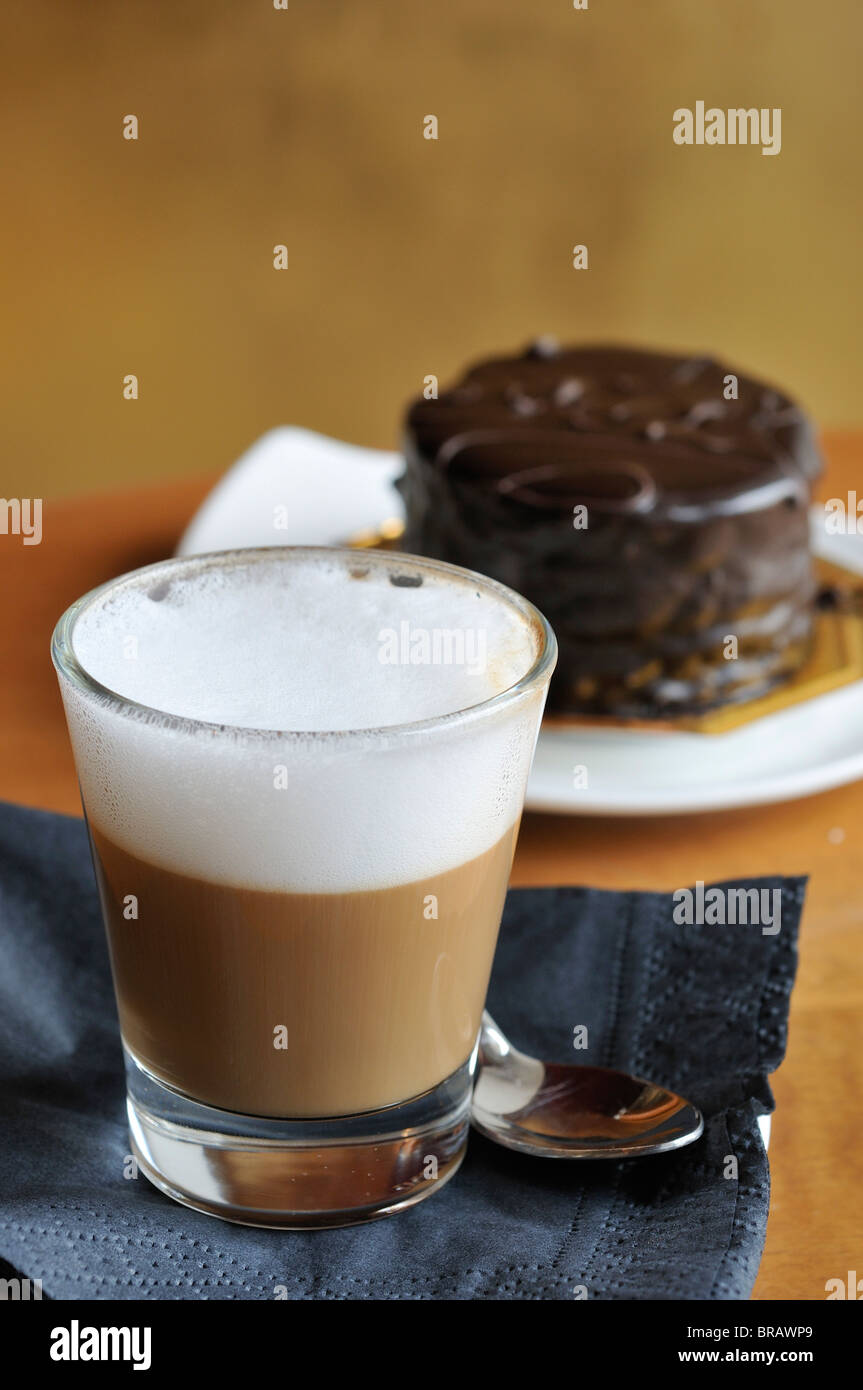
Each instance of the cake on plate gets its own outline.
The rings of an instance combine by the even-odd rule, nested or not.
[[[402,548],[482,571],[523,593],[547,615],[559,639],[560,657],[549,708],[585,714],[659,720],[754,698],[797,671],[809,652],[815,616],[815,580],[809,541],[808,509],[821,462],[813,430],[800,408],[784,393],[711,358],[611,346],[562,347],[544,338],[520,355],[490,359],[475,366],[437,399],[418,398],[409,408],[406,424],[406,470],[399,484],[408,512]]]

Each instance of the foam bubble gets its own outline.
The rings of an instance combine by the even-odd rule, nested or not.
[[[83,605],[73,628],[72,645],[78,662],[100,685],[145,709],[134,709],[60,678],[85,804],[95,826],[133,852],[181,872],[240,885],[296,891],[339,891],[403,883],[437,874],[491,847],[518,817],[544,693],[536,690],[476,715],[406,732],[389,728],[467,711],[517,683],[535,661],[542,640],[536,624],[500,587],[395,555],[270,550],[172,562],[127,576]]]

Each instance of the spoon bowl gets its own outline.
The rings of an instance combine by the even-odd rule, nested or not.
[[[472,1126],[498,1144],[529,1154],[553,1158],[585,1159],[634,1157],[665,1152],[693,1143],[703,1132],[703,1119],[698,1109],[682,1097],[651,1082],[615,1070],[589,1066],[546,1063],[514,1049],[488,1013],[484,1014],[479,1044],[478,1073],[472,1104]]]

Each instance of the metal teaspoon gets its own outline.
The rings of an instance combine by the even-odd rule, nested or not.
[[[574,1159],[623,1158],[666,1152],[694,1142],[703,1132],[703,1119],[698,1109],[682,1097],[652,1083],[614,1070],[573,1064],[546,1063],[518,1051],[511,1045],[489,1014],[484,1011],[479,1042],[477,1079],[473,1095],[472,1122],[477,1131],[503,1146],[537,1156]]]

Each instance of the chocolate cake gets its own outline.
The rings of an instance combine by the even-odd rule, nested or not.
[[[799,408],[784,394],[708,357],[675,355],[620,347],[561,347],[543,338],[521,355],[478,364],[438,399],[417,399],[407,416],[406,471],[399,484],[408,508],[403,548],[481,571],[523,592],[547,615],[560,641],[560,660],[550,696],[550,708],[640,718],[674,716],[755,697],[796,670],[808,654],[813,626],[815,585],[809,547],[807,509],[821,464],[812,429]]]

